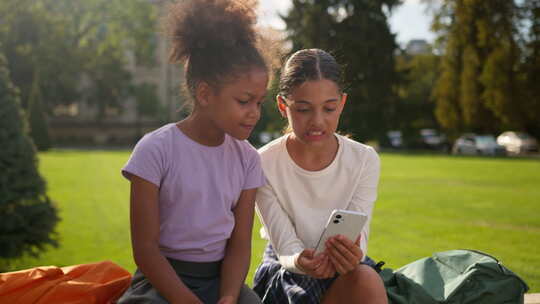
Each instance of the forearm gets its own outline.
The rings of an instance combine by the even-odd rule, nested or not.
[[[250,265],[251,245],[251,241],[243,242],[236,242],[231,239],[227,247],[226,254],[221,268],[220,293],[220,297],[231,296],[237,301],[240,290],[245,280]]]
[[[161,253],[157,247],[153,246],[141,246],[134,250],[135,261],[137,265],[151,284],[161,295],[167,299],[169,303],[201,303],[194,293],[191,292],[180,279],[168,261]]]
[[[279,256],[279,261],[283,268],[294,273],[301,274],[305,274],[305,272],[298,264],[298,259],[303,249],[296,253],[291,255],[283,256],[285,255]]]
[[[299,273],[303,272],[296,268],[295,261],[298,256],[305,248],[304,244],[297,236],[296,231],[287,213],[286,213],[270,185],[268,185],[259,189],[257,193],[257,214],[263,225],[268,238],[273,247],[273,249],[279,258],[280,263],[288,270]]]

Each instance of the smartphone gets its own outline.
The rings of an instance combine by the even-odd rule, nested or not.
[[[355,242],[367,221],[368,217],[365,213],[354,211],[335,209],[331,214],[327,222],[316,247],[315,252],[317,254],[324,251],[326,241],[331,237],[340,234],[348,238],[352,241]]]

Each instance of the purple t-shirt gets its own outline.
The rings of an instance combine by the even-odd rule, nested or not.
[[[226,134],[224,142],[219,146],[211,147],[200,144],[187,137],[173,122],[145,135],[136,145],[129,160],[122,170],[123,175],[127,178],[126,171],[159,186],[160,237],[159,242],[161,253],[168,257],[185,261],[206,262],[221,260],[224,256],[226,244],[232,232],[235,222],[233,211],[243,189],[257,188],[265,184],[265,178],[261,166],[260,158],[256,150],[246,141],[239,141]]]

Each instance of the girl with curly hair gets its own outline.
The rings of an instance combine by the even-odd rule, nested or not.
[[[138,142],[122,172],[131,183],[130,215],[133,255],[137,268],[130,286],[117,303],[260,303],[258,297],[244,283],[250,263],[252,229],[256,188],[266,184],[257,151],[246,141],[260,117],[261,107],[268,83],[268,69],[265,57],[258,46],[259,38],[254,26],[256,20],[252,2],[241,0],[190,0],[177,3],[171,6],[168,27],[172,43],[171,60],[185,64],[185,87],[192,98],[192,111],[188,117],[180,122],[168,124],[146,135]]]

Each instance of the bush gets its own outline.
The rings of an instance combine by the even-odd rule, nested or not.
[[[28,121],[30,125],[30,135],[36,147],[40,151],[45,151],[49,149],[51,145],[49,134],[49,128],[46,119],[46,115],[43,108],[42,101],[42,97],[39,84],[38,78],[34,76],[34,81],[32,86],[32,90],[30,94],[28,106]]]
[[[38,172],[36,152],[32,141],[28,135],[28,128],[21,109],[17,90],[11,82],[4,57],[0,55],[0,212],[0,267],[6,268],[8,261],[26,254],[37,257],[48,245],[57,246],[57,236],[54,229],[59,220],[56,209],[45,193],[46,187],[45,182]]]

